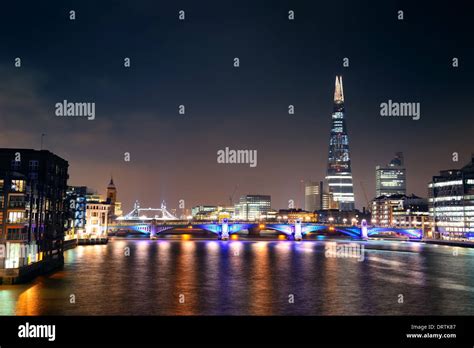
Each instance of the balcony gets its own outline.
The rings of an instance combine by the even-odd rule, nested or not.
[[[26,204],[27,203],[23,202],[10,201],[8,205],[8,208],[17,209],[24,209],[26,208]]]
[[[20,225],[24,224],[28,222],[28,219],[23,217],[19,218],[11,219],[6,219],[5,223],[11,225]]]
[[[13,232],[9,231],[7,234],[7,236],[6,240],[9,241],[24,241],[28,240],[28,234],[24,232],[16,232],[18,231]]]

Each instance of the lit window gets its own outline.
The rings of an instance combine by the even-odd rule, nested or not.
[[[12,180],[11,185],[11,187],[12,191],[19,192],[24,192],[25,190],[25,181],[23,180]]]
[[[24,212],[9,212],[8,217],[8,222],[11,223],[19,223],[23,222],[24,218]]]

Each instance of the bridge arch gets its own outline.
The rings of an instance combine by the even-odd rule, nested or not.
[[[405,236],[410,239],[418,240],[422,238],[422,231],[421,229],[409,228],[403,229],[405,228],[400,228],[380,227],[373,227],[368,230],[368,236],[374,236],[385,233],[393,233]]]

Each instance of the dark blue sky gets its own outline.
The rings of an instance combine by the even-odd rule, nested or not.
[[[464,165],[474,150],[472,113],[473,73],[472,17],[466,1],[452,1],[439,6],[427,1],[325,1],[224,1],[60,1],[5,3],[0,6],[0,147],[39,148],[40,133],[46,133],[45,147],[70,161],[70,184],[89,186],[103,192],[112,172],[118,186],[119,198],[128,210],[136,198],[146,205],[158,206],[163,198],[173,208],[181,198],[187,205],[226,203],[235,186],[239,186],[236,196],[249,193],[271,194],[274,208],[286,207],[288,199],[301,200],[300,180],[321,180],[325,175],[335,74],[343,77],[357,207],[367,205],[360,186],[363,181],[369,200],[375,193],[374,165],[387,163],[396,151],[404,151],[406,159],[409,191],[426,197],[428,180],[440,170]],[[54,104],[64,100],[96,102],[96,120],[61,118],[54,116]],[[215,152],[226,147],[237,149],[258,149],[258,168],[217,164]],[[415,121],[405,118],[381,118],[380,103],[390,100],[421,103],[421,120]],[[186,21],[180,22],[177,18],[179,9],[186,10]],[[295,10],[296,21],[287,21],[288,10]],[[123,67],[123,57],[130,57],[132,65],[129,69]],[[451,153],[460,153],[460,163],[452,163]],[[295,105],[296,115],[287,115],[288,104]],[[123,162],[123,152],[131,152],[131,163]],[[233,57],[240,57],[241,68],[233,68]],[[22,68],[13,66],[15,56],[22,58]],[[404,10],[405,21],[397,21],[398,9]],[[178,115],[179,104],[186,105],[186,115]],[[76,21],[69,21],[70,9],[76,10]],[[342,68],[343,57],[350,58],[350,67]],[[458,56],[460,67],[453,68],[450,61]]]

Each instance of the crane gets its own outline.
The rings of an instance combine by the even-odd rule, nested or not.
[[[367,197],[366,191],[364,185],[362,181],[360,181],[361,186],[366,202],[366,208],[369,209],[370,209],[369,204],[368,195]]]
[[[238,185],[236,185],[232,193],[229,197],[230,206],[234,205],[233,204],[233,198],[238,188]]]

